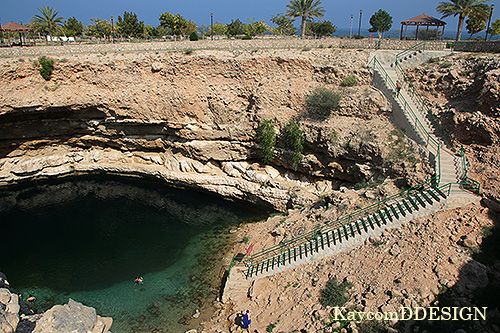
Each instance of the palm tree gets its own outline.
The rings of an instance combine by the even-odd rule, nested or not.
[[[306,30],[306,24],[309,19],[315,17],[322,17],[325,11],[321,4],[321,0],[291,0],[287,7],[288,8],[287,15],[294,18],[301,17],[301,37],[304,38]]]
[[[442,18],[453,16],[459,16],[457,33],[456,38],[458,42],[461,38],[461,36],[463,25],[465,18],[471,16],[472,14],[487,15],[488,8],[490,7],[484,3],[489,0],[449,0],[449,2],[440,2],[437,7],[437,11],[443,14]]]
[[[34,25],[38,27],[40,31],[48,35],[52,35],[59,27],[63,22],[63,18],[58,16],[58,12],[54,9],[47,6],[39,9],[40,15],[34,15],[33,20]]]

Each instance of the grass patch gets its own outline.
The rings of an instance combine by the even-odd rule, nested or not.
[[[335,92],[324,87],[318,87],[313,90],[306,98],[306,106],[307,112],[310,118],[323,120],[328,118],[330,116],[332,111],[338,110],[340,106],[341,95],[337,92]]]
[[[40,74],[47,82],[51,79],[54,67],[54,65],[55,61],[53,59],[43,56],[38,59],[38,63],[40,66]]]
[[[352,284],[346,281],[339,283],[335,278],[331,278],[327,283],[324,289],[321,290],[320,295],[320,303],[323,307],[332,306],[342,306],[349,300],[350,296],[347,291],[352,287]]]
[[[358,84],[358,80],[356,76],[352,75],[348,75],[350,76],[345,77],[341,83],[340,85],[343,87],[352,87],[357,85]]]

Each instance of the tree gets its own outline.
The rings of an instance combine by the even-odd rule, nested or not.
[[[456,39],[458,42],[461,38],[462,31],[465,18],[473,14],[479,14],[484,12],[486,16],[489,11],[489,6],[484,3],[488,0],[449,0],[449,2],[440,2],[437,7],[437,11],[441,13],[443,18],[451,16],[459,16],[457,32]]]
[[[59,30],[61,25],[63,21],[62,17],[58,16],[58,12],[54,9],[50,7],[46,6],[39,9],[40,14],[33,17],[33,22],[38,31],[47,35],[53,35]]]
[[[91,19],[92,24],[87,27],[87,34],[90,36],[98,38],[103,38],[111,35],[112,30],[112,26],[110,22],[109,21],[97,18],[92,18],[94,19]]]
[[[488,21],[488,16],[481,15],[481,13],[476,14],[472,13],[466,21],[466,28],[471,37],[475,34],[479,33],[481,31],[486,29],[487,19]]]
[[[336,26],[335,26],[329,21],[321,21],[319,22],[311,22],[307,24],[307,28],[310,34],[311,34],[316,37],[318,37],[331,36],[336,30]]]
[[[496,19],[492,24],[489,30],[488,29],[488,33],[492,36],[500,35],[500,19]]]
[[[273,17],[272,16],[271,22],[278,26],[272,30],[273,34],[277,35],[286,36],[290,36],[295,34],[296,33],[296,29],[293,24],[293,20],[289,17],[284,15],[279,14]]]
[[[232,37],[245,34],[245,28],[243,23],[238,19],[236,20],[232,20],[231,23],[228,24],[227,27],[226,33],[228,37]]]
[[[244,24],[243,26],[245,34],[245,35],[250,36],[258,36],[263,35],[268,31],[270,30],[269,26],[263,21],[252,21],[251,19],[249,24]]]
[[[208,28],[209,30],[209,35],[212,35],[212,32],[214,36],[223,36],[227,34],[227,26],[226,24],[218,23],[214,23],[213,26]],[[213,28],[213,31],[211,31],[212,29]]]
[[[304,38],[306,33],[306,24],[309,19],[316,17],[323,17],[325,11],[321,4],[321,0],[291,0],[287,7],[288,8],[287,15],[294,18],[301,17],[301,37]]]
[[[387,31],[389,31],[392,26],[393,21],[392,17],[387,11],[380,9],[375,13],[373,14],[369,21],[372,27],[371,27],[369,31],[372,32],[377,32],[379,37],[379,39],[383,38],[383,33]]]
[[[74,17],[71,17],[64,22],[63,29],[65,36],[72,37],[78,36],[82,36],[83,35],[84,27],[83,23],[78,20]]]
[[[189,35],[193,32],[197,32],[197,25],[193,22],[186,19],[179,14],[174,14],[167,12],[160,15],[160,25],[165,28],[166,28],[168,32],[172,35],[177,36],[185,36]]]
[[[127,37],[140,37],[144,36],[144,22],[138,20],[137,14],[130,12],[124,11],[123,18],[120,16],[118,16],[117,27],[120,34]]]

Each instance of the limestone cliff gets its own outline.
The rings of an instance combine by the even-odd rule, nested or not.
[[[70,55],[57,59],[51,81],[46,81],[40,76],[36,58],[0,59],[0,184],[5,185],[31,179],[90,173],[108,173],[155,177],[175,186],[184,186],[215,192],[227,197],[263,203],[278,209],[311,203],[343,184],[348,186],[390,176],[409,178],[411,182],[425,178],[425,165],[415,162],[417,152],[411,143],[396,135],[384,97],[369,86],[370,74],[366,64],[369,56],[367,51],[322,49],[308,52],[280,50],[235,52],[223,51],[197,51],[193,54],[162,54],[158,53]],[[256,144],[256,130],[261,119],[272,119],[279,130],[292,118],[299,122],[306,138],[304,157],[297,170],[293,170],[283,153],[277,150],[277,158],[268,166],[260,164],[259,148]],[[340,110],[324,121],[313,121],[304,116],[304,98],[314,88],[321,85],[340,90],[343,96]],[[360,83],[357,87],[343,88],[338,86],[347,75],[355,75]]]

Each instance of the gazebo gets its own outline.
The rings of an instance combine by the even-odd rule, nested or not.
[[[438,34],[440,27],[442,27],[441,38],[444,34],[444,30],[446,22],[430,16],[424,13],[423,14],[401,22],[401,26],[400,39],[407,39],[407,30],[408,26],[416,26],[416,32],[415,39],[418,40],[419,27],[424,26],[428,32],[429,27],[436,27],[436,34]]]
[[[6,32],[19,32],[20,44],[23,45],[25,41],[25,34],[31,30],[29,27],[15,22],[10,22],[0,26],[0,32],[2,32],[2,40],[3,38],[3,33]]]

